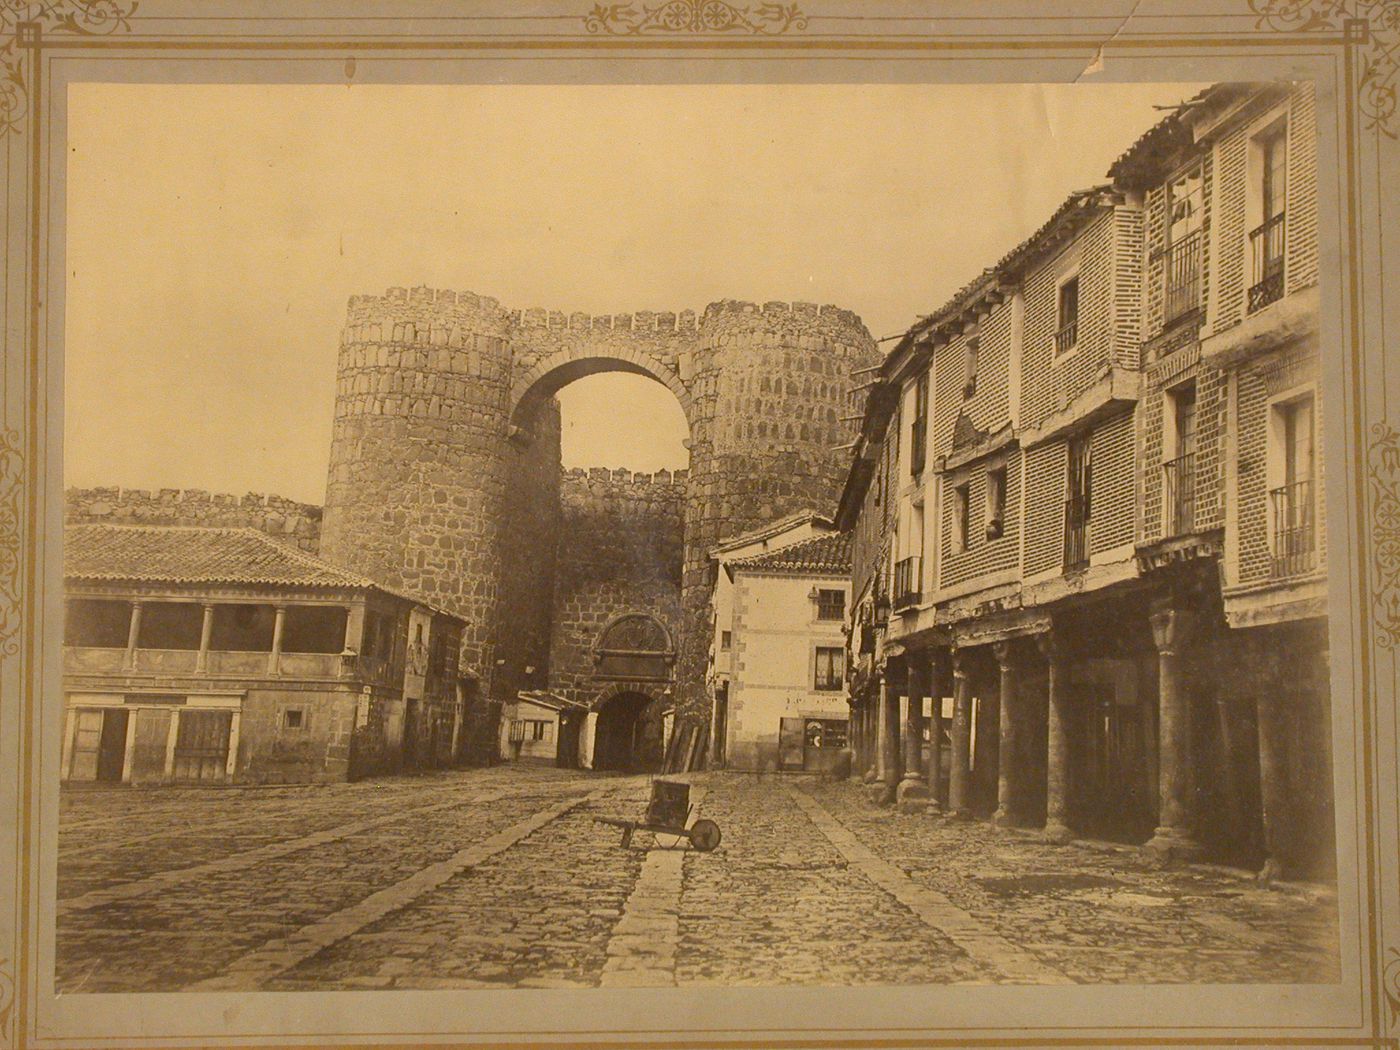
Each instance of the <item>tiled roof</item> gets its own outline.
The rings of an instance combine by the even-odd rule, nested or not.
[[[829,529],[832,524],[831,517],[809,508],[798,511],[779,519],[754,528],[749,531],[722,539],[712,550],[712,554],[718,554],[775,536],[804,524],[812,524]]]
[[[737,560],[731,564],[733,568],[748,571],[813,573],[826,575],[849,574],[852,564],[850,532],[839,532],[803,540],[774,551]]]
[[[75,524],[65,526],[65,577],[72,579],[180,583],[257,584],[351,588],[377,587],[373,581],[330,564],[252,528],[137,525]]]

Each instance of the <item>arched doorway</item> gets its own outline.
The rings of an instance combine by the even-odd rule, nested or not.
[[[621,691],[605,700],[599,710],[594,740],[593,769],[632,772],[640,771],[648,767],[645,743],[645,711],[653,699],[642,692]]]

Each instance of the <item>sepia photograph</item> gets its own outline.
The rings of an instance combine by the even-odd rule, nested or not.
[[[1318,133],[1309,81],[1093,85],[77,85],[70,89],[65,367],[63,695],[54,984],[60,993],[987,984],[1333,984],[1339,981],[1319,330]]]
[[[1091,0],[1073,12],[1032,0],[0,0],[0,1050],[418,1047],[536,1050],[838,1050],[1154,1046],[1400,1050],[1400,445],[1393,248],[1400,218],[1400,23],[1393,0]]]

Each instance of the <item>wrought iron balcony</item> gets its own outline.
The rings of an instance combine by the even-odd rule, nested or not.
[[[1166,263],[1165,324],[1169,325],[1199,311],[1201,296],[1201,250],[1202,236],[1199,230],[1170,246]]]
[[[1074,571],[1087,567],[1089,561],[1088,546],[1089,504],[1087,495],[1075,495],[1065,501],[1063,566],[1065,571]]]
[[[1179,536],[1193,531],[1195,526],[1195,453],[1188,453],[1163,464],[1165,485],[1166,536]]]
[[[920,559],[917,555],[900,560],[895,566],[894,579],[893,602],[895,610],[903,610],[918,604],[922,600]]]
[[[1280,299],[1284,293],[1285,214],[1281,212],[1267,220],[1250,234],[1254,282],[1248,292],[1248,311],[1252,313]]]
[[[1272,489],[1270,493],[1273,515],[1272,575],[1278,579],[1310,572],[1316,565],[1316,537],[1313,484],[1310,479]]]
[[[1077,341],[1077,316],[1065,323],[1057,332],[1055,336],[1055,348],[1057,354],[1064,353],[1074,347]]]

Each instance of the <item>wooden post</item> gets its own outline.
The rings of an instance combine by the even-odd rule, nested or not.
[[[136,664],[143,602],[138,599],[131,602],[127,648],[124,660],[124,669],[129,670],[135,670]]]
[[[286,608],[284,605],[276,605],[275,612],[272,646],[268,662],[268,675],[276,675],[280,673],[280,660]]]
[[[929,730],[930,742],[926,773],[928,797],[925,810],[932,814],[941,813],[940,792],[942,780],[942,757],[941,750],[942,728],[942,699],[946,691],[947,678],[946,657],[941,650],[930,650],[928,661],[930,703]]]
[[[208,669],[208,657],[212,631],[214,611],[214,603],[204,603],[202,611],[202,617],[200,645],[196,660],[196,673],[206,673]]]

